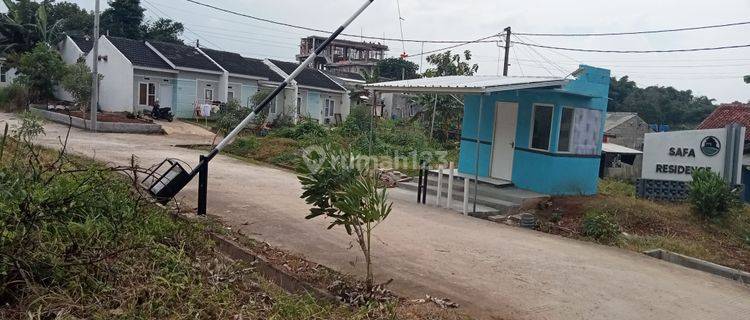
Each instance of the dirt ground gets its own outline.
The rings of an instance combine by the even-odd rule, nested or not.
[[[463,216],[447,210],[415,204],[411,193],[393,189],[389,194],[394,203],[393,212],[387,221],[376,229],[374,255],[376,280],[395,279],[389,287],[402,296],[420,298],[426,294],[450,298],[461,305],[461,310],[481,319],[741,319],[750,313],[750,288],[723,278],[684,268],[629,251],[506,226]],[[232,228],[252,238],[344,273],[362,275],[361,254],[353,246],[352,239],[341,230],[326,230],[328,222],[324,220],[304,220],[308,207],[299,197],[301,190],[296,176],[288,171],[250,164],[226,156],[219,156],[211,163],[209,203],[210,211],[221,218]],[[174,147],[177,145],[209,143],[214,135],[176,132],[166,136],[156,136],[91,133],[73,130],[68,148],[74,152],[119,164],[127,164],[134,153],[145,167],[170,156],[195,164],[200,151]],[[47,135],[38,142],[51,147],[59,146],[59,138],[66,130],[62,125],[48,124]],[[197,185],[196,180],[179,195],[184,205],[195,204]],[[0,122],[10,116],[0,113]]]

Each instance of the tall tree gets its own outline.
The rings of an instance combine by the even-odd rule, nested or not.
[[[469,62],[472,58],[470,50],[463,51],[463,60],[461,54],[453,54],[450,50],[443,53],[433,54],[427,57],[426,61],[434,66],[426,70],[424,74],[425,77],[432,77],[458,75],[474,75],[474,73],[478,71],[479,66],[476,64],[470,64]]]
[[[667,124],[679,129],[691,128],[698,124],[715,109],[714,100],[704,96],[695,96],[691,90],[680,90],[670,87],[651,86],[644,88],[639,88],[635,82],[631,81],[625,76],[619,79],[612,78],[610,87],[608,112],[634,112],[639,114],[646,122],[654,124]]]
[[[109,8],[104,11],[101,16],[101,29],[105,32],[109,32],[109,35],[134,39],[141,39],[142,35],[142,24],[144,20],[144,14],[145,10],[141,5],[140,0],[109,0]]]
[[[419,118],[424,126],[432,133],[433,137],[443,142],[449,142],[453,134],[460,131],[460,126],[463,116],[463,105],[460,98],[453,95],[437,95],[433,94],[429,95],[418,95],[413,101],[422,106],[421,111],[415,117]],[[459,75],[474,75],[478,70],[478,65],[470,63],[472,56],[470,51],[466,50],[462,54],[454,54],[450,51],[431,55],[427,58],[427,62],[432,65],[422,76],[426,77],[450,76]]]
[[[49,22],[53,24],[62,21],[60,26],[61,30],[67,34],[76,35],[91,35],[92,33],[94,18],[93,12],[85,10],[74,3],[63,1],[64,2],[53,3],[48,10]]]
[[[150,40],[183,44],[184,43],[180,38],[184,31],[184,26],[182,23],[174,21],[170,19],[161,18],[154,22],[147,22],[142,25],[141,30],[143,39]]]
[[[16,53],[23,53],[28,51],[35,47],[38,42],[43,42],[50,45],[59,40],[62,34],[62,24],[63,20],[51,21],[48,15],[50,1],[44,1],[40,3],[31,2],[28,0],[3,0],[9,12],[0,14],[0,51],[7,55],[12,55]],[[32,16],[30,13],[31,10],[35,10]]]
[[[401,80],[402,78],[407,79],[414,79],[419,77],[417,72],[419,68],[417,64],[407,60],[396,58],[387,58],[378,62],[376,69],[381,77],[393,80]]]

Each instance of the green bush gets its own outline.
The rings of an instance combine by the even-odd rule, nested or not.
[[[276,137],[285,138],[296,140],[312,139],[319,138],[324,138],[329,136],[328,130],[323,126],[312,120],[305,120],[292,127],[284,127],[280,129],[272,131],[272,135]]]
[[[689,200],[696,212],[706,217],[711,218],[720,217],[724,216],[740,204],[738,191],[731,188],[720,175],[704,168],[693,172],[693,180],[690,184]]]
[[[14,82],[9,86],[0,88],[0,109],[5,110],[3,111],[11,112],[25,109],[28,103],[29,97],[29,92],[26,86],[18,82]]]
[[[616,221],[608,214],[603,212],[591,211],[584,216],[582,223],[582,234],[587,237],[594,239],[598,242],[607,244],[615,242],[619,238],[620,232],[620,228]]]
[[[254,136],[246,136],[237,139],[230,145],[227,147],[227,151],[233,154],[244,156],[248,156],[258,150],[260,146],[259,140]]]

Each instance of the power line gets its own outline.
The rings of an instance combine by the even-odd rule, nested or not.
[[[514,41],[513,43],[531,47],[543,48],[557,50],[581,52],[604,53],[636,54],[661,53],[693,52],[708,51],[712,51],[732,49],[745,48],[750,47],[750,44],[736,45],[711,47],[680,49],[645,50],[613,50],[591,49],[574,48],[553,46],[537,44],[533,44],[521,41]]]
[[[208,4],[194,0],[185,0],[186,1],[198,5],[222,12],[255,20],[287,27],[314,32],[321,33],[330,34],[332,31],[297,25],[250,15]],[[452,40],[436,40],[414,39],[404,39],[373,36],[358,35],[352,34],[342,33],[339,35],[343,36],[373,40],[418,43],[438,43],[442,44],[451,43],[457,43],[478,42],[480,41]],[[496,41],[485,41],[490,43]]]
[[[526,36],[560,37],[581,37],[604,36],[616,36],[633,35],[652,34],[676,32],[690,31],[738,26],[746,25],[750,25],[750,21],[743,21],[739,22],[701,26],[694,27],[676,28],[669,29],[649,30],[642,31],[620,32],[598,33],[517,33],[515,34]]]
[[[475,43],[485,43],[489,42],[494,43],[498,42],[497,40],[491,41],[487,41],[487,39],[490,39],[495,37],[499,37],[499,34],[494,34],[489,36],[477,39],[477,40],[468,41],[460,43],[446,47],[429,51],[428,51],[413,55],[410,55],[410,57],[415,57],[425,55],[429,55],[435,53],[444,51],[459,47],[470,44]]]

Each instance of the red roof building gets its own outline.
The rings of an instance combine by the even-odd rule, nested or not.
[[[750,103],[746,104],[735,102],[730,104],[722,104],[699,125],[697,129],[712,129],[723,128],[732,123],[738,123],[745,126],[747,128],[746,137],[746,141],[750,141]]]

